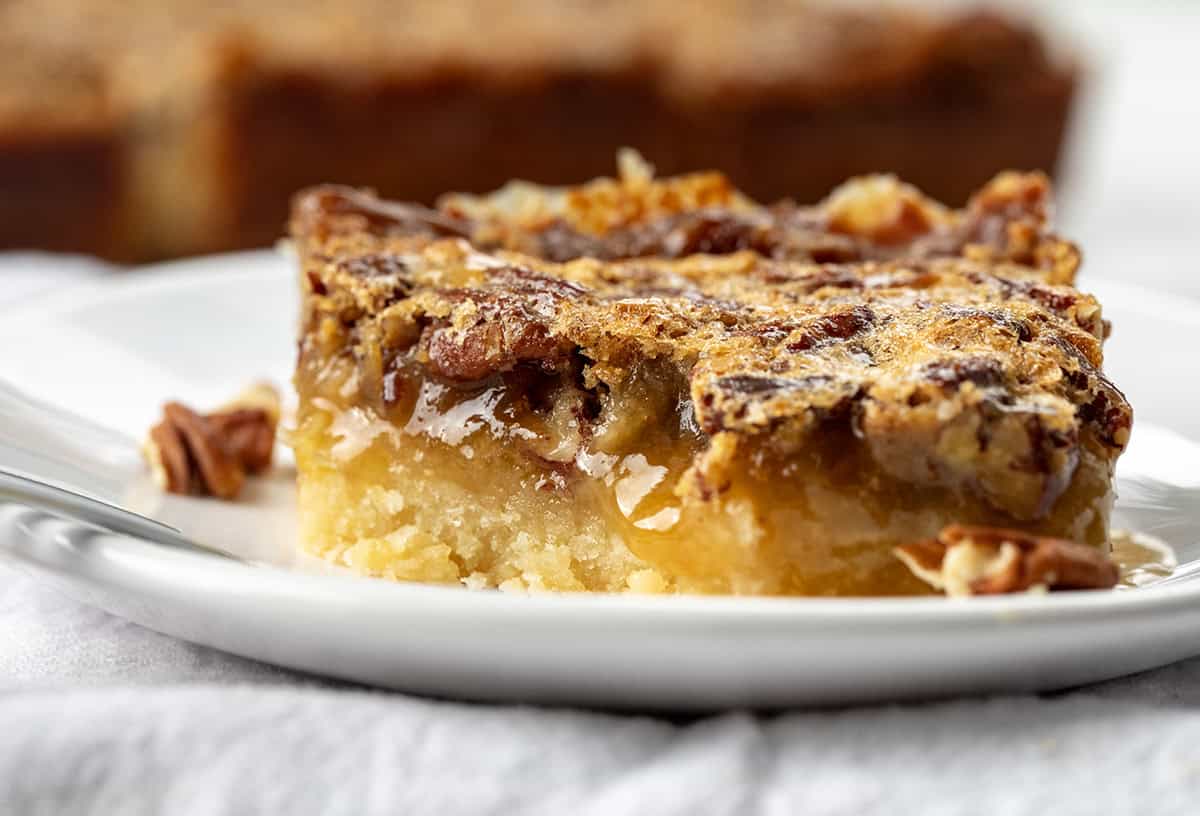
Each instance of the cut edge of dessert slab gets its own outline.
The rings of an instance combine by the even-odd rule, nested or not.
[[[388,202],[349,188],[319,187],[297,196],[291,223],[302,267],[303,325],[296,379],[301,408],[293,437],[299,472],[301,525],[305,549],[367,575],[510,589],[828,595],[914,594],[928,589],[893,551],[959,523],[1010,529],[1107,549],[1113,466],[1128,437],[1132,414],[1122,394],[1103,376],[1101,347],[1108,330],[1095,299],[1072,289],[1079,251],[1050,232],[1050,192],[1044,176],[1003,173],[960,210],[947,209],[889,176],[853,179],[817,206],[756,205],[715,172],[659,180],[630,152],[621,157],[621,176],[564,190],[517,185],[487,197],[447,196],[436,210]]]

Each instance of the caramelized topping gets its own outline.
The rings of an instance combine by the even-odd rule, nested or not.
[[[385,412],[427,375],[464,394],[525,369],[551,377],[572,405],[600,406],[594,419],[578,413],[581,432],[597,434],[607,400],[626,392],[648,366],[665,372],[666,397],[707,441],[726,434],[785,455],[801,448],[817,429],[838,432],[886,477],[908,485],[973,495],[1012,523],[1045,519],[1087,461],[1106,470],[1129,439],[1130,406],[1100,372],[1105,326],[1095,299],[1070,287],[1079,253],[1048,231],[1049,191],[1042,175],[1005,174],[990,183],[961,211],[950,211],[891,178],[856,179],[817,207],[759,207],[712,173],[658,181],[627,161],[621,179],[598,181],[567,192],[522,186],[488,198],[448,198],[440,210],[467,239],[439,237],[443,225],[383,203],[339,202],[345,192],[322,187],[298,198],[292,229],[307,260],[307,327],[301,355],[342,349],[361,361],[364,373],[356,387]],[[817,262],[827,252],[840,256],[838,263]]]

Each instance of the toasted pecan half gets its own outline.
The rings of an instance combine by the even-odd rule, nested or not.
[[[952,525],[943,529],[936,538],[897,547],[894,553],[918,578],[950,596],[1005,594],[1039,590],[1098,589],[1114,587],[1119,578],[1118,567],[1106,553],[1093,547],[1063,539],[1040,536],[1006,528]]]
[[[243,487],[247,474],[258,474],[270,467],[279,415],[278,395],[272,389],[259,385],[249,390],[218,411],[203,415],[178,402],[164,404],[162,419],[151,428],[143,447],[143,452],[157,484],[169,493],[212,496],[223,499],[234,499]]]

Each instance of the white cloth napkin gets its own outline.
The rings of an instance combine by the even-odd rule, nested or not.
[[[627,814],[1083,814],[1116,813],[1195,814],[1200,786],[1200,660],[1067,694],[758,716],[738,711],[689,721],[559,710],[454,704],[328,684],[167,638],[68,600],[9,568],[0,568],[0,813],[342,814],[436,813]]]
[[[68,599],[0,562],[0,813],[347,814],[437,813],[630,814],[1078,814],[1117,813],[1196,814],[1200,806],[1200,659],[1066,694],[772,715],[736,712],[689,720],[441,702],[322,681],[168,638]],[[27,255],[0,257],[4,289],[26,299],[94,273],[88,263]]]

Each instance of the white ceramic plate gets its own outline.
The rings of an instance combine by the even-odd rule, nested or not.
[[[321,674],[439,696],[660,708],[826,704],[972,693],[1055,689],[1146,669],[1200,652],[1200,583],[1122,591],[951,601],[936,598],[844,600],[602,596],[526,596],[374,581],[323,572],[293,554],[292,493],[286,461],[277,477],[254,484],[246,501],[233,504],[161,496],[147,486],[132,444],[76,441],[87,489],[150,513],[245,561],[179,550],[108,533],[10,503],[0,503],[0,549],[16,563],[85,601],[159,631],[238,654]],[[271,253],[254,253],[186,261],[89,284],[28,306],[0,323],[0,376],[38,397],[136,437],[152,422],[163,399],[175,397],[199,405],[220,403],[245,382],[265,376],[285,384],[291,369],[296,302],[289,262]],[[1144,530],[1154,528],[1188,560],[1200,557],[1193,535],[1200,492],[1200,449],[1165,426],[1196,434],[1200,427],[1190,412],[1200,380],[1200,361],[1181,339],[1200,333],[1200,307],[1129,287],[1088,282],[1101,296],[1118,330],[1110,345],[1109,372],[1127,390],[1139,414],[1132,445],[1121,466],[1123,520]]]

